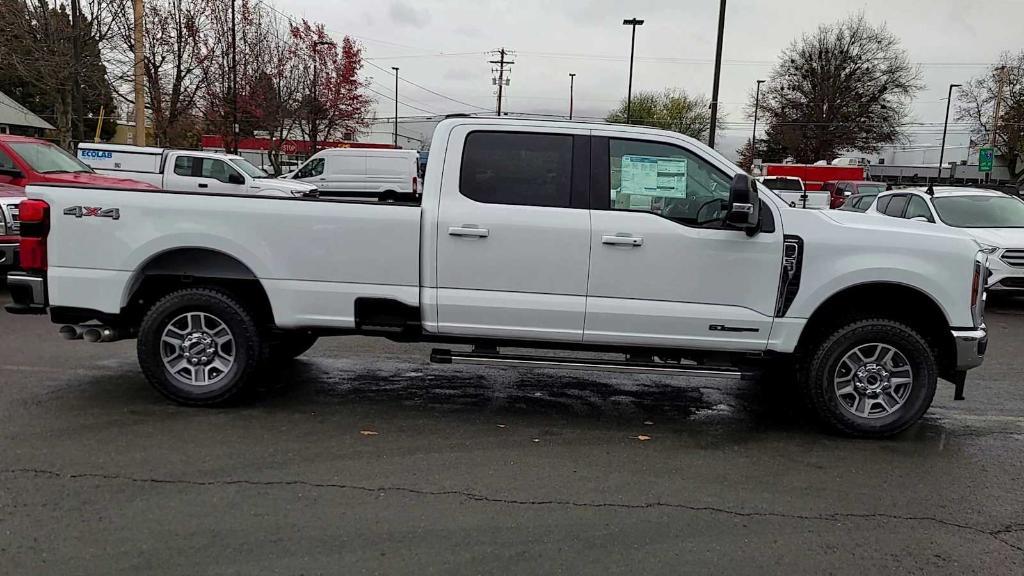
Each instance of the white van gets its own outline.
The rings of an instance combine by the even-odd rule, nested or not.
[[[358,148],[321,149],[296,171],[281,177],[313,183],[323,196],[371,196],[384,201],[417,197],[420,192],[418,173],[418,151],[412,150]]]

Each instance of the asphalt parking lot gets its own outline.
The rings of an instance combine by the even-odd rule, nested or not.
[[[1024,574],[1024,301],[994,301],[987,319],[992,337],[989,360],[969,377],[966,402],[954,402],[952,385],[943,383],[926,420],[892,441],[856,441],[823,435],[794,408],[798,399],[772,384],[550,371],[519,372],[429,365],[427,346],[405,347],[380,340],[354,338],[326,340],[276,377],[287,385],[265,392],[261,401],[230,409],[185,409],[167,403],[145,383],[135,364],[134,343],[94,344],[61,341],[47,318],[0,315],[0,568],[3,574],[527,574],[831,573]]]

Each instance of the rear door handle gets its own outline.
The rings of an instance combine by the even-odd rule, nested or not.
[[[207,188],[210,186],[206,183],[198,183],[198,188]]]
[[[641,237],[617,235],[602,235],[602,243],[610,245],[621,245],[636,246],[638,247],[643,245],[643,238]]]
[[[489,237],[489,230],[483,228],[464,226],[461,227],[449,227],[448,230],[449,235],[455,236],[478,237]]]

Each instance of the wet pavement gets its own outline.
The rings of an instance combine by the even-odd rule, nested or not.
[[[185,409],[167,403],[144,382],[135,363],[133,342],[97,345],[60,340],[46,318],[0,317],[0,574],[234,574],[833,573],[1022,574],[1024,564],[1024,302],[1002,300],[990,307],[991,357],[969,377],[966,402],[954,402],[952,386],[944,383],[923,422],[892,441],[857,441],[825,435],[805,419],[789,389],[774,384],[590,372],[520,371],[428,364],[429,346],[406,346],[368,338],[329,339],[272,378],[281,385],[234,409]]]

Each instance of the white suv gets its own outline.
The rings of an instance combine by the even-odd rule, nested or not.
[[[889,192],[879,195],[867,212],[930,223],[943,227],[960,229],[980,243],[989,255],[989,290],[1024,290],[1024,200],[996,191],[972,188],[936,187],[931,189],[917,188]]]

